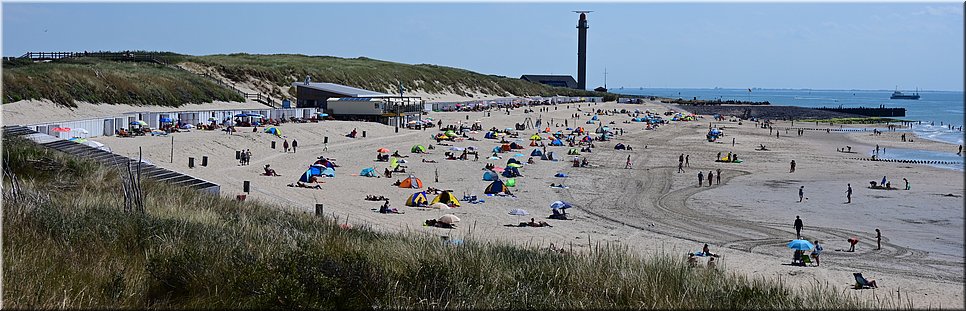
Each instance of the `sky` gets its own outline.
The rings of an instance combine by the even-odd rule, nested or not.
[[[524,74],[576,74],[577,16],[572,10],[589,10],[587,88],[603,86],[605,67],[608,87],[734,88],[913,89],[964,91],[964,26],[963,3],[487,3],[13,3],[2,3],[2,56],[19,56],[29,51],[154,50],[196,55],[236,53],[264,54],[287,53],[349,57],[365,57],[410,64],[433,64],[516,78]]]

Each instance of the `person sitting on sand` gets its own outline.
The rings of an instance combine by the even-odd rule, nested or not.
[[[714,257],[710,257],[707,266],[708,269],[715,270],[716,268],[716,264],[715,259]]]
[[[551,215],[547,218],[553,219],[564,220],[568,220],[568,219],[565,213],[561,213],[559,209],[555,208],[553,208],[552,211],[552,215]]]
[[[385,198],[385,203],[381,206],[379,212],[382,213],[387,214],[391,213],[398,214],[402,214],[404,213],[400,212],[395,208],[390,208],[389,205],[389,200]]]
[[[275,170],[270,168],[270,164],[266,164],[264,167],[264,175],[267,176],[279,176],[281,175],[277,174]]]
[[[422,162],[425,163],[436,163],[438,162],[434,160],[430,160],[422,159]]]
[[[527,164],[535,164],[535,162],[533,158],[534,157],[529,157],[529,160],[528,158]]]
[[[401,182],[398,178],[393,184],[393,186],[398,186],[402,183]]]
[[[390,171],[387,167],[384,171],[384,176],[387,178],[391,178],[392,176],[392,171]]]
[[[398,150],[397,150],[391,155],[394,157],[402,158],[406,158],[409,156],[406,156],[400,155]]]
[[[586,157],[584,157],[581,162],[580,167],[587,167],[589,165]]]

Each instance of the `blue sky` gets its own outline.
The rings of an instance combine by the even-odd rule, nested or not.
[[[576,10],[591,10],[588,51],[588,89],[602,85],[606,66],[608,87],[682,87],[860,89],[918,88],[963,91],[963,5],[955,3],[625,3],[596,4],[556,3],[139,3],[14,3],[3,3],[2,42],[3,56],[18,56],[28,51],[160,50],[197,55],[243,52],[256,54],[285,53],[347,57],[361,56],[411,64],[426,63],[463,68],[481,73],[517,77],[523,74],[576,74]]]

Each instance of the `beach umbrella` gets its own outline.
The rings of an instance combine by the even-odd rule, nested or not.
[[[318,116],[321,117],[327,117],[330,115],[326,113],[319,113]]]
[[[454,151],[464,151],[465,149],[460,147],[454,146],[450,148],[449,149],[449,150]]]
[[[71,129],[66,127],[56,127],[52,129],[51,130],[51,131],[58,132],[70,132]]]
[[[67,140],[77,143],[83,143],[87,141],[86,139],[77,137],[74,137]]]
[[[522,167],[522,165],[515,163],[510,163],[506,165],[508,166],[507,167],[517,168]]]
[[[380,148],[376,151],[379,153],[389,153],[390,151],[389,149],[385,148]]]
[[[524,157],[525,155],[520,153],[516,153],[518,154],[513,155],[513,157]]]
[[[460,219],[456,216],[452,214],[447,214],[442,216],[436,221],[447,224],[455,224],[460,222]]]
[[[439,202],[438,202],[429,206],[430,208],[439,209],[450,209],[450,208],[447,204]]]
[[[798,240],[793,240],[787,244],[788,247],[793,249],[800,250],[809,250],[813,248],[814,246],[810,241],[804,240],[796,239]]]
[[[240,113],[242,114],[238,114],[233,117],[245,117],[248,115],[244,113]]]
[[[515,215],[522,216],[529,215],[529,214],[526,210],[520,209],[514,209],[509,212],[510,215]]]
[[[213,117],[211,117],[207,119],[209,120],[207,121],[217,121],[217,119]]]
[[[137,125],[146,126],[148,125],[145,121],[141,120],[136,120],[138,121],[133,121],[129,124],[133,125]]]
[[[473,146],[470,146],[466,147],[466,150],[469,151],[476,151],[477,149],[477,147]]]
[[[504,170],[504,168],[500,167],[495,167],[491,170],[498,172],[503,172]]]
[[[566,202],[560,201],[555,201],[550,205],[551,209],[565,209],[573,207],[572,205]]]

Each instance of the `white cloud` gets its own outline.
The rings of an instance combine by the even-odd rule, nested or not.
[[[925,15],[927,14],[933,16],[947,16],[945,15],[963,16],[964,14],[962,8],[958,6],[945,6],[939,7],[927,6],[924,10],[915,12],[914,11],[913,15]]]

